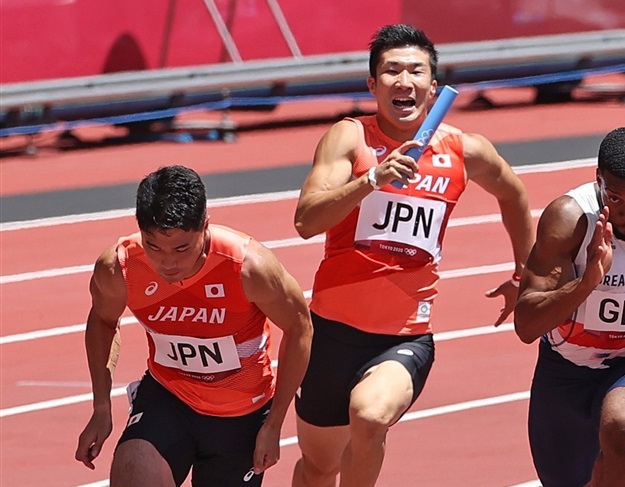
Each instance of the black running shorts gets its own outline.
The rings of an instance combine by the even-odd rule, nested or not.
[[[413,380],[413,391],[412,404],[421,392],[431,368],[434,358],[434,342],[431,334],[412,336],[398,336],[367,333],[339,322],[325,319],[312,313],[314,332],[310,362],[299,392],[295,399],[296,410],[299,417],[308,423],[317,426],[340,426],[349,424],[349,400],[351,391],[369,368],[385,361],[392,360],[399,362],[408,370]]]
[[[544,336],[540,341],[538,358],[532,383],[529,410],[529,438],[533,461],[542,485],[546,487],[583,487],[590,479],[594,463],[599,451],[599,420],[602,403],[607,391],[614,387],[625,386],[625,381],[621,378],[625,373],[625,358],[611,359],[609,368],[594,369],[577,365],[569,361],[553,350]]]
[[[236,417],[218,417],[203,415],[196,412],[167,390],[150,375],[147,371],[137,388],[133,399],[128,423],[117,445],[132,439],[142,439],[151,442],[170,466],[177,486],[182,484],[193,467],[192,482],[194,487],[257,487],[261,485],[263,475],[253,475],[252,471],[256,436],[265,419],[270,407],[270,403],[247,415]]]

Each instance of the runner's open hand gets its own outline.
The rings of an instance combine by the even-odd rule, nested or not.
[[[504,307],[500,310],[500,314],[494,325],[496,327],[500,325],[513,311],[518,297],[518,286],[511,280],[507,280],[501,284],[496,288],[490,290],[485,293],[486,297],[493,298],[500,296],[504,296]]]
[[[96,469],[93,461],[99,454],[103,444],[110,435],[112,431],[112,420],[110,412],[103,412],[94,412],[86,427],[80,435],[75,455],[75,459],[81,462],[90,469]]]

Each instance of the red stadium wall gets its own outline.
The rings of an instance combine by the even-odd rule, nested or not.
[[[210,64],[231,61],[204,1],[200,0],[3,0],[0,24],[0,83],[72,77],[123,71]],[[382,25],[401,21],[414,24],[424,29],[436,43],[443,43],[619,28],[625,28],[625,8],[621,0],[444,0],[437,2],[410,0],[359,0],[355,2],[324,0],[305,2],[298,0],[277,0],[301,52],[306,55],[365,50],[371,34]],[[292,55],[265,0],[215,0],[215,4],[224,20],[242,59],[247,60],[287,57]]]
[[[202,0],[131,0],[2,0],[0,83],[78,76],[120,71],[208,64],[230,61],[208,9]],[[361,8],[350,8],[351,2],[324,0],[305,2],[298,0],[280,0],[280,5],[300,50],[304,55],[365,49],[370,34],[380,25],[397,21],[400,17],[401,5],[397,0],[374,1],[361,0]],[[215,0],[216,4],[243,60],[289,57],[291,53],[265,0]]]
[[[402,21],[419,26],[425,30],[435,43],[447,43],[557,34],[625,28],[625,2],[621,0],[441,0],[437,2],[428,2],[416,0],[404,0],[402,8]]]

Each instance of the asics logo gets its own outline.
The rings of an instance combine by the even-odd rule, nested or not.
[[[127,425],[128,426],[130,426],[139,422],[143,414],[143,412],[140,412],[136,414],[129,418]]]
[[[146,296],[151,296],[157,291],[158,287],[158,283],[154,281],[151,281],[146,288],[145,291],[144,290]]]

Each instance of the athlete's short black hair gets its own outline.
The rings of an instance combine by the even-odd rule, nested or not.
[[[369,60],[369,70],[371,78],[376,76],[377,66],[384,51],[395,48],[406,47],[418,47],[429,55],[432,78],[436,79],[438,60],[438,54],[434,45],[424,32],[410,25],[404,24],[392,24],[380,28],[374,35],[369,46],[370,55]]]
[[[617,177],[625,179],[625,127],[621,127],[613,130],[605,136],[600,145],[598,156],[598,167],[600,172],[607,171]]]
[[[145,177],[139,185],[136,195],[136,217],[139,228],[144,231],[179,229],[186,231],[200,231],[204,226],[206,218],[206,189],[200,177],[193,169],[180,165],[173,165],[162,167]]]

